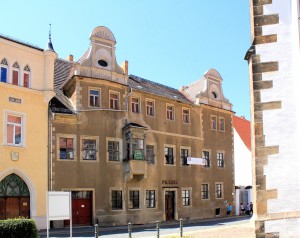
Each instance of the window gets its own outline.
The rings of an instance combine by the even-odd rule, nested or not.
[[[225,130],[225,119],[223,118],[219,118],[219,130],[224,132]]]
[[[204,167],[210,167],[210,157],[209,159],[210,155],[209,157],[209,151],[203,151],[203,159],[205,160],[205,164]]]
[[[75,139],[71,138],[60,137],[59,140],[59,158],[63,160],[73,160],[74,158],[74,140]]]
[[[19,146],[23,143],[23,137],[22,128],[23,120],[22,116],[7,114],[6,117],[6,143],[10,145],[14,145]]]
[[[146,190],[146,207],[149,208],[154,208],[156,207],[155,200],[155,190]]]
[[[122,191],[120,190],[112,190],[111,192],[111,196],[112,210],[122,210],[123,206],[122,205]]]
[[[190,194],[190,190],[182,190],[182,205],[185,206],[190,206],[190,197],[191,199]]]
[[[166,164],[174,164],[173,148],[171,147],[165,147],[165,154]]]
[[[211,116],[211,130],[217,130],[217,117],[215,116]]]
[[[16,61],[13,65],[12,76],[12,84],[17,85],[19,85],[19,66]]]
[[[224,167],[224,154],[222,153],[217,153],[217,167]]]
[[[184,124],[185,123],[190,123],[190,113],[189,109],[184,109],[186,108],[182,109],[182,115]]]
[[[167,119],[170,120],[174,120],[174,107],[170,105],[167,105],[166,109],[167,111]]]
[[[24,69],[23,82],[23,86],[28,88],[30,87],[29,82],[30,84],[30,69],[28,65],[26,65]]]
[[[147,100],[146,103],[146,115],[149,116],[154,116],[154,101],[151,100]]]
[[[92,107],[100,107],[100,92],[99,90],[91,89],[89,91],[89,106]]]
[[[1,69],[0,67],[0,82],[7,82],[7,78],[8,66],[7,60],[5,58],[1,61],[0,65]]]
[[[108,157],[109,161],[118,161],[120,160],[119,155],[119,142],[117,141],[108,141]]]
[[[83,139],[82,142],[82,159],[85,160],[96,160],[96,140],[92,139]]]
[[[119,94],[117,93],[110,92],[110,109],[118,110],[119,108]]]
[[[138,209],[139,207],[139,191],[137,190],[132,190],[134,191],[130,191],[129,194],[130,195],[129,200],[129,209]]]
[[[202,184],[201,187],[201,198],[204,199],[209,199],[209,188],[208,184]]]
[[[216,186],[216,198],[223,198],[223,193],[222,184],[221,183],[217,183]]]
[[[144,140],[135,138],[133,138],[132,141],[133,158],[135,160],[144,160]]]
[[[181,149],[181,155],[182,165],[184,165],[188,166],[187,162],[187,158],[189,155],[189,150],[187,149]]]
[[[152,163],[153,165],[155,162],[155,156],[154,145],[146,145],[146,156],[148,163]]]
[[[140,113],[139,99],[137,98],[132,98],[131,102],[132,108],[132,112],[135,113]]]

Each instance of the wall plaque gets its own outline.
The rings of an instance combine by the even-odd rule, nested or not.
[[[19,159],[19,153],[17,152],[11,152],[11,160],[16,161]]]
[[[12,97],[9,97],[9,101],[12,102],[21,104],[19,103],[21,103],[21,99]]]

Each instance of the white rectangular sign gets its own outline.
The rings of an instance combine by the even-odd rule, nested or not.
[[[71,217],[70,201],[71,197],[70,196],[70,192],[55,192],[49,191],[48,194],[48,214],[49,220],[61,220],[70,219]]]
[[[203,158],[187,157],[187,164],[201,165],[205,165],[205,159]]]

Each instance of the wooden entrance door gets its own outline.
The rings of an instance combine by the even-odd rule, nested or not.
[[[80,226],[85,225],[91,225],[92,223],[92,192],[87,192],[73,191],[72,194],[72,224],[76,226],[76,225]],[[69,220],[65,220],[65,226],[69,226]]]
[[[174,200],[175,196],[175,192],[173,191],[166,191],[165,198],[165,209],[166,221],[169,221],[174,220],[174,204],[175,204]]]
[[[1,206],[0,211],[0,219],[10,219],[20,217],[30,218],[30,198],[28,197],[8,197],[6,198],[1,198],[0,202]]]

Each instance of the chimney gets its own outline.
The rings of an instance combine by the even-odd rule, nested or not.
[[[72,61],[73,61],[73,55],[71,54],[69,54],[67,58],[67,60]]]
[[[128,62],[126,59],[123,63],[122,61],[122,66],[121,67],[126,75],[128,75]]]

